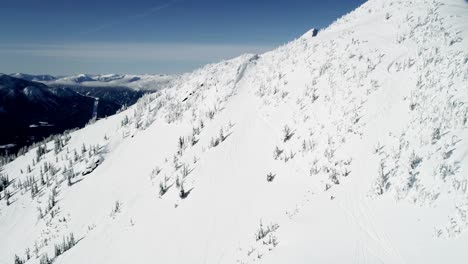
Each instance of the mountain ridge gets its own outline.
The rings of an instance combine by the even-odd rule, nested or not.
[[[127,104],[131,104],[145,93],[125,88],[106,87],[93,89],[89,87],[80,88],[67,86],[50,87],[43,83],[21,79],[7,75],[0,75],[0,122],[7,128],[0,132],[0,145],[4,146],[2,153],[14,154],[20,149],[55,134],[62,133],[67,130],[83,127],[95,116],[101,118],[113,114]],[[100,104],[93,110],[94,105],[99,96]],[[90,92],[98,97],[89,96]]]
[[[177,79],[178,75],[171,75],[161,74],[157,75],[147,74],[81,74],[66,76],[38,75],[34,75],[22,73],[13,73],[15,74],[10,74],[10,76],[26,80],[40,82],[50,86],[64,86],[69,85],[73,86],[94,87],[126,87],[138,90],[143,90],[154,91],[169,86],[173,79]]]

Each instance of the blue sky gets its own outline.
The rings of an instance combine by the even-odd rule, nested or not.
[[[59,74],[95,73],[179,73],[192,70],[204,64],[234,57],[246,52],[263,52],[296,38],[311,28],[322,28],[362,4],[364,0],[330,0],[326,1],[300,0],[277,1],[257,0],[218,1],[214,0],[183,0],[161,1],[140,0],[126,1],[84,0],[3,0],[0,9],[0,72],[9,73],[17,72]]]

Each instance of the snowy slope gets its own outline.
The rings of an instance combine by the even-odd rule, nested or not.
[[[125,111],[50,142],[43,148],[33,150],[3,167],[11,181],[8,207],[3,193],[0,208],[0,263],[12,263],[15,255],[25,260],[27,247],[31,258],[25,263],[37,263],[45,254],[55,263],[421,263],[465,263],[468,258],[468,195],[467,191],[468,169],[468,8],[463,0],[430,1],[426,0],[400,1],[371,0],[313,37],[311,32],[273,51],[260,55],[244,55],[231,60],[205,66],[174,81],[171,87],[143,97],[138,103]],[[55,257],[54,245],[59,245],[72,232],[77,242],[73,247]]]

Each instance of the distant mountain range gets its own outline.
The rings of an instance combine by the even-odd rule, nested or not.
[[[71,76],[34,75],[21,73],[9,74],[0,74],[0,122],[5,129],[0,130],[0,153],[13,152],[24,146],[38,141],[50,135],[63,132],[68,129],[83,127],[94,115],[99,119],[113,114],[123,107],[134,104],[140,97],[146,93],[160,89],[169,84],[173,77],[165,75],[154,76],[150,75],[119,75],[115,74],[101,75],[91,75],[83,74]]]
[[[142,75],[122,74],[81,74],[69,76],[36,75],[21,73],[15,73],[10,75],[10,76],[30,81],[42,82],[50,86],[61,85],[61,86],[66,85],[94,86],[123,86],[129,88],[141,90],[157,90],[164,86],[166,86],[179,76],[171,75],[152,75],[146,74]]]
[[[13,73],[15,74],[11,74],[10,76],[21,79],[31,81],[39,81],[37,82],[46,81],[50,81],[57,80],[57,77],[50,75],[34,75],[22,73]]]

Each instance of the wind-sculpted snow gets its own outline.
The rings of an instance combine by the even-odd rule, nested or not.
[[[244,55],[232,60],[211,64],[173,80],[170,87],[144,96],[133,106],[114,116],[97,121],[80,130],[62,135],[5,165],[0,186],[4,189],[0,211],[0,262],[13,262],[15,256],[29,263],[121,263],[463,263],[468,259],[468,195],[467,190],[468,160],[468,101],[467,4],[461,0],[431,1],[393,1],[371,0],[314,36],[309,33],[273,51],[259,55]]]

